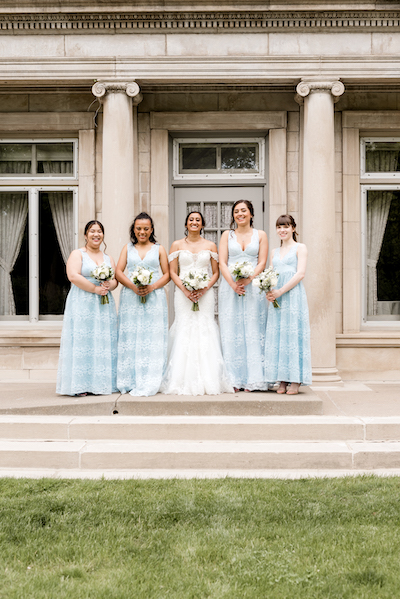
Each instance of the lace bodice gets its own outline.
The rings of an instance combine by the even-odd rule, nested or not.
[[[97,264],[91,259],[85,250],[80,249],[82,255],[82,259],[81,274],[88,280],[96,285],[100,285],[100,282],[91,275],[92,271],[96,268]],[[107,254],[103,253],[103,262],[109,266],[111,266],[110,258]]]
[[[159,244],[154,244],[146,254],[142,260],[135,246],[130,242],[127,247],[127,268],[129,273],[133,272],[136,266],[140,265],[145,267],[154,272],[152,279],[152,284],[160,278],[159,253]]]
[[[279,247],[274,251],[273,262],[273,266],[278,270],[280,277],[280,283],[283,279],[287,280],[293,276],[297,271],[298,260],[297,255],[297,243],[292,246],[282,259],[280,255],[281,248]],[[279,286],[278,287],[282,286],[282,282]]]
[[[211,266],[210,262],[212,258],[218,262],[218,254],[209,250],[202,250],[197,253],[193,253],[188,250],[179,250],[169,255],[169,262],[177,258],[178,258],[180,276],[185,274],[192,269],[202,268],[210,272]]]
[[[245,250],[242,250],[241,246],[237,240],[236,235],[234,231],[230,231],[228,241],[228,265],[234,264],[236,262],[241,262],[248,261],[254,266],[256,266],[258,262],[259,244],[259,237],[258,230],[254,229],[250,243],[246,246]]]

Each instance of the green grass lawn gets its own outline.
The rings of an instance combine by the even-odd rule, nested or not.
[[[109,481],[31,480],[0,479],[0,599],[52,599],[209,598],[324,598],[400,598],[400,479],[371,477],[337,479],[277,480],[246,479]]]

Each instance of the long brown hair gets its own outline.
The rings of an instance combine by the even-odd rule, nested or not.
[[[241,203],[245,204],[249,210],[251,215],[250,223],[250,227],[254,226],[253,225],[254,212],[254,208],[252,202],[248,200],[242,199],[240,199],[235,202],[232,207],[230,229],[234,229],[233,228],[235,224],[234,215],[234,210],[237,205]]]

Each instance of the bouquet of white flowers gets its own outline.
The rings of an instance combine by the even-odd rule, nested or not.
[[[236,262],[228,267],[231,274],[235,276],[235,280],[236,282],[241,279],[246,279],[254,274],[254,269],[250,262],[246,261],[240,263]]]
[[[190,271],[185,275],[180,277],[184,287],[190,291],[193,291],[203,289],[206,287],[211,279],[207,271],[203,269],[195,269]],[[192,309],[194,311],[199,311],[199,307],[198,302],[193,302]]]
[[[99,265],[91,272],[91,276],[100,282],[112,280],[114,277],[114,270],[110,265],[109,267],[106,263],[102,263],[104,264]],[[101,304],[109,304],[108,294],[101,297]]]
[[[142,266],[137,266],[134,271],[130,275],[130,279],[137,287],[143,286],[150,285],[154,271],[147,269]],[[145,304],[147,299],[146,296],[141,296],[140,298],[141,304]]]
[[[260,290],[260,293],[267,292],[277,285],[279,274],[272,266],[270,266],[253,279],[252,284]],[[275,299],[272,305],[276,308],[280,307],[276,299]]]

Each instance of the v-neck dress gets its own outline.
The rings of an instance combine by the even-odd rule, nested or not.
[[[226,366],[231,383],[234,387],[252,390],[264,390],[268,388],[264,373],[265,336],[267,321],[267,302],[265,294],[260,294],[258,289],[250,283],[245,288],[245,296],[238,296],[222,276],[219,288],[219,321],[223,354]],[[258,263],[259,243],[258,230],[254,229],[250,243],[243,251],[233,231],[229,232],[228,245],[228,266],[237,263],[250,262],[255,269]]]
[[[310,332],[308,304],[306,294],[302,280],[296,286],[277,299],[280,308],[274,308],[272,303],[269,304],[268,320],[266,338],[267,338],[265,354],[265,379],[270,383],[281,381],[299,383],[309,386],[312,382],[311,365]],[[297,254],[297,244],[290,248],[283,258],[280,257],[280,247],[275,250],[273,260],[273,266],[279,273],[277,289],[281,288],[296,274],[298,261]]]
[[[117,317],[115,305],[111,292],[108,293],[109,304],[101,304],[101,296],[81,289],[72,284],[66,300],[60,349],[56,393],[63,395],[73,395],[85,392],[89,392],[98,395],[106,395],[117,391],[116,382],[117,358]],[[91,276],[96,264],[85,251],[81,249],[82,257],[81,274],[89,281],[97,285],[101,283]],[[111,267],[110,257],[103,253],[104,262]]]
[[[168,313],[165,288],[157,289],[146,296],[146,303],[141,303],[141,298],[130,289],[123,286],[120,297],[118,321],[118,360],[117,383],[118,389],[123,393],[129,393],[133,396],[154,396],[159,390],[166,366],[168,342]],[[127,267],[128,273],[134,272],[136,266],[142,266],[153,272],[152,285],[162,276],[159,257],[159,244],[154,244],[142,260],[134,244],[129,243],[127,247]]]

